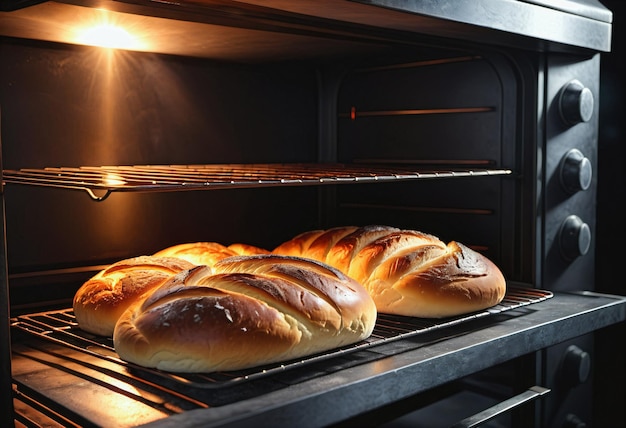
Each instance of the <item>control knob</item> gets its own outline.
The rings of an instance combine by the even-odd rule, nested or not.
[[[559,241],[561,253],[564,258],[569,261],[576,259],[577,257],[585,255],[589,250],[591,242],[591,234],[590,227],[577,216],[575,215],[570,215],[562,223],[559,233]]]
[[[569,385],[572,386],[578,385],[583,383],[588,379],[591,368],[591,360],[589,354],[577,346],[571,345],[566,350],[563,356],[562,365],[562,375]]]
[[[573,194],[579,191],[588,189],[591,183],[593,171],[590,160],[586,157],[577,149],[571,149],[563,156],[560,167],[560,179],[562,187],[569,193]]]
[[[592,116],[594,108],[594,99],[593,94],[590,89],[586,87],[578,80],[572,80],[562,88],[559,103],[560,113],[563,120],[570,125],[574,125],[583,122],[588,122]]]
[[[563,424],[563,428],[586,428],[588,425],[577,416],[573,414],[568,414]]]

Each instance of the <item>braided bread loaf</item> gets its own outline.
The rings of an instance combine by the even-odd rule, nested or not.
[[[81,329],[94,334],[106,336],[111,336],[118,318],[128,307],[132,302],[143,297],[152,290],[162,284],[176,274],[184,270],[192,268],[193,264],[178,258],[141,256],[116,262],[99,272],[80,287],[75,294],[73,301],[73,308],[76,319]]]
[[[271,255],[233,257],[217,262],[213,267],[201,266],[178,274],[142,301],[135,302],[120,318],[113,335],[115,349],[122,359],[144,366],[176,372],[207,372],[239,369],[297,358],[360,341],[368,337],[373,329],[377,315],[374,303],[363,287],[337,270],[312,260]]]
[[[416,231],[399,229],[385,226],[372,226],[360,227],[349,226],[306,232],[274,248],[273,253],[314,259],[333,266],[364,285],[374,300],[379,312],[427,318],[440,318],[468,313],[496,305],[503,299],[506,289],[505,279],[501,272],[490,260],[460,243],[454,241],[446,244],[434,236]]]

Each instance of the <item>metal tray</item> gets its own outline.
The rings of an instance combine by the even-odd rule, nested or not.
[[[278,364],[237,371],[190,374],[175,374],[147,368],[126,362],[120,359],[116,353],[111,338],[94,335],[83,331],[79,328],[71,309],[49,311],[17,316],[11,322],[12,327],[24,332],[104,360],[125,366],[139,376],[143,374],[178,382],[190,387],[206,389],[220,388],[274,375],[288,370],[371,348],[384,343],[404,339],[511,310],[545,300],[554,296],[550,291],[517,287],[509,287],[503,301],[499,304],[486,310],[460,316],[441,319],[429,319],[379,314],[373,333],[369,338],[358,343],[293,361],[289,361]]]

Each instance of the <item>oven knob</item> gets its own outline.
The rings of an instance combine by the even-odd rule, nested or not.
[[[559,105],[561,116],[565,123],[572,125],[590,120],[592,116],[594,108],[594,99],[593,94],[590,89],[586,87],[578,80],[573,80],[562,88],[560,96]]]
[[[563,379],[568,385],[572,387],[583,383],[588,379],[591,368],[591,360],[589,354],[577,346],[571,345],[566,350],[563,356],[562,365],[561,367]]]
[[[591,232],[589,226],[585,223],[576,215],[569,215],[564,221],[561,226],[559,234],[559,240],[561,253],[564,258],[569,261],[573,260],[578,257],[586,254],[590,248],[591,240]]]
[[[579,191],[588,189],[591,183],[592,177],[592,166],[590,160],[583,155],[578,149],[571,149],[566,153],[562,159],[560,169],[560,179],[562,187],[569,193],[573,194]]]
[[[587,426],[588,425],[577,416],[573,414],[568,414],[566,417],[565,421],[563,424],[563,428],[586,428]]]

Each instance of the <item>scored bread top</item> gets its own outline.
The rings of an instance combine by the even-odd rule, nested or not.
[[[273,250],[273,254],[282,254],[319,260],[339,269],[363,285],[375,301],[379,312],[426,318],[440,318],[469,313],[496,305],[503,299],[506,291],[505,277],[496,265],[483,255],[457,242],[445,243],[435,236],[417,231],[400,229],[392,227],[372,225],[363,227],[350,226],[306,232],[280,245]]]
[[[362,286],[336,269],[312,260],[275,255],[234,256],[219,262],[213,267],[201,266],[180,273],[157,289],[146,299],[131,306],[120,318],[113,335],[115,348],[121,358],[140,365],[178,372],[204,372],[239,369],[302,357],[363,340],[370,335],[375,324],[377,313],[373,300]]]

